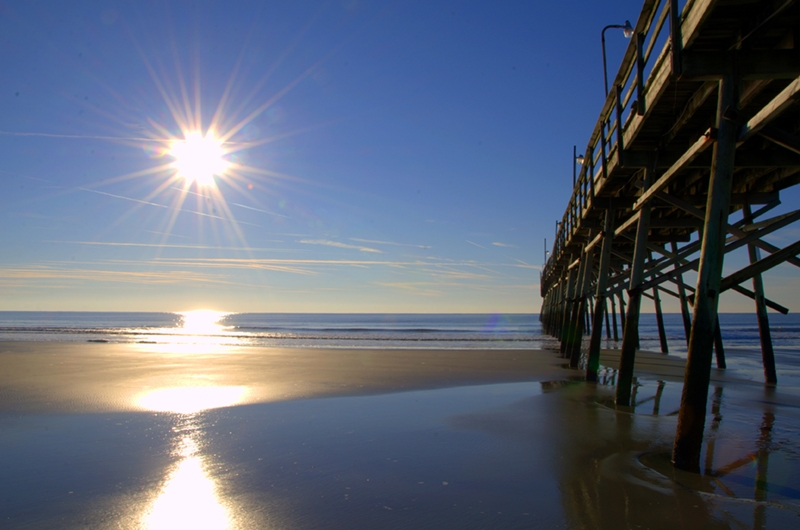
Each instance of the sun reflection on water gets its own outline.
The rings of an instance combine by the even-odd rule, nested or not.
[[[175,327],[165,327],[152,329],[141,335],[138,343],[147,350],[158,353],[179,354],[210,354],[229,353],[233,351],[235,347],[246,345],[248,340],[233,327],[222,324],[224,318],[233,313],[210,310],[194,310],[175,313],[178,320]]]
[[[179,312],[182,318],[182,326],[179,333],[186,335],[210,335],[217,334],[224,331],[226,328],[219,323],[221,319],[231,313],[209,310],[195,310],[193,311]]]

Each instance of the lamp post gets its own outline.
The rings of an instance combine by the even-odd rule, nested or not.
[[[583,153],[578,156],[576,146],[573,146],[573,188],[575,187],[577,180],[577,166],[582,166],[585,160]]]
[[[614,28],[622,29],[625,37],[629,38],[634,34],[634,29],[631,25],[630,21],[626,20],[624,25],[606,25],[601,32],[601,38],[603,58],[604,79],[605,95],[608,96],[607,64],[606,58],[605,39],[605,33],[607,29]]]

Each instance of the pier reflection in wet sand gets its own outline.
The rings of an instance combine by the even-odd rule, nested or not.
[[[562,441],[573,460],[564,460],[561,483],[565,492],[565,512],[571,519],[571,526],[582,528],[611,528],[646,524],[650,528],[669,527],[672,523],[684,528],[790,528],[800,523],[800,443],[797,437],[798,416],[796,396],[757,387],[715,387],[710,396],[711,421],[707,425],[704,452],[705,471],[700,475],[675,470],[669,461],[675,426],[674,413],[659,417],[659,410],[677,410],[680,393],[680,382],[635,380],[636,398],[631,407],[613,407],[613,386],[575,386],[576,399],[555,401],[574,422],[586,426],[570,429]],[[652,411],[641,405],[654,402]],[[613,374],[607,374],[605,381],[613,381]],[[596,437],[588,440],[594,430]]]

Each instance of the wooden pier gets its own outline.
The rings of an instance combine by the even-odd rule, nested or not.
[[[712,362],[726,366],[717,317],[719,294],[730,289],[753,300],[761,336],[765,384],[777,383],[767,309],[785,313],[789,310],[766,297],[760,274],[784,262],[800,267],[800,240],[781,249],[765,240],[765,236],[800,220],[800,210],[769,215],[780,203],[781,191],[800,183],[800,1],[791,0],[688,0],[681,11],[678,0],[645,0],[629,45],[584,152],[584,159],[564,216],[558,224],[556,238],[541,275],[542,308],[540,314],[545,331],[560,339],[562,353],[576,368],[584,355],[587,381],[596,381],[604,318],[607,336],[618,336],[616,314],[619,309],[622,344],[616,391],[617,404],[629,405],[638,338],[638,320],[643,297],[654,302],[663,352],[669,350],[660,313],[663,296],[678,298],[686,331],[688,356],[673,456],[675,466],[698,472]],[[750,265],[722,277],[724,255],[746,246]],[[698,279],[693,286],[684,282],[687,272]],[[582,347],[582,336],[590,335],[588,348]]]

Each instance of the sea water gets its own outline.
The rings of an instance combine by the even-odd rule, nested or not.
[[[83,341],[129,343],[190,343],[197,342],[216,345],[315,348],[418,348],[475,349],[498,348],[530,349],[546,347],[553,339],[542,335],[538,315],[527,314],[337,314],[243,313],[188,312],[184,313],[83,312],[0,312],[0,340],[31,341]]]
[[[13,312],[0,312],[0,340],[29,341],[86,341],[132,343],[212,342],[219,345],[315,348],[360,348],[537,349],[557,346],[555,339],[543,333],[537,314],[319,314],[297,313],[204,313],[198,324],[197,313],[151,312]],[[760,349],[759,331],[755,314],[721,313],[720,320],[725,351]],[[777,355],[800,352],[800,315],[770,314],[772,343]],[[687,348],[682,318],[679,314],[664,314],[664,320],[670,353],[685,357]],[[655,314],[642,314],[639,329],[641,350],[660,351],[660,344]],[[603,348],[619,347],[620,343],[608,337],[603,329]]]

